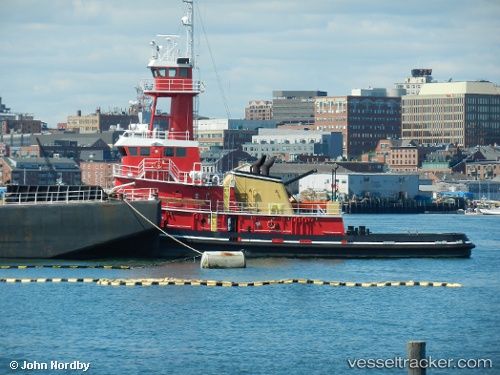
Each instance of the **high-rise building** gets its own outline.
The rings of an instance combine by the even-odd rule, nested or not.
[[[309,124],[314,124],[315,113],[314,106],[316,97],[325,97],[328,92],[320,91],[273,91],[273,119],[276,121],[277,125],[296,124],[306,125]]]
[[[353,89],[353,93],[362,95],[317,97],[315,105],[315,126],[316,130],[342,133],[343,141],[343,157],[348,160],[359,159],[363,153],[375,150],[380,139],[399,138],[401,130],[401,99],[399,90],[372,89],[359,92]],[[392,94],[397,96],[386,96]]]
[[[405,95],[402,100],[402,138],[414,140],[420,143],[439,144],[451,143],[459,147],[467,147],[479,145],[491,145],[500,143],[500,97],[499,87],[487,81],[476,81],[472,82],[459,82],[427,83],[422,86],[418,95]]]

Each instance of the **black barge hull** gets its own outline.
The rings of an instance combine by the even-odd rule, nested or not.
[[[471,250],[475,247],[463,233],[383,234],[376,234],[336,236],[286,236],[277,234],[274,236],[250,233],[240,233],[233,237],[225,233],[212,232],[214,233],[180,230],[169,230],[167,235],[161,235],[159,256],[169,258],[193,257],[199,254],[173,240],[170,235],[199,251],[245,251],[247,258],[266,257],[341,258],[468,258],[471,254]]]
[[[127,202],[120,200],[109,200],[111,201],[25,204],[0,205],[0,258],[53,258],[76,259],[93,259],[115,257],[141,257],[150,256],[158,251],[159,244],[158,231],[145,218],[157,224],[160,216],[160,204],[156,200]]]

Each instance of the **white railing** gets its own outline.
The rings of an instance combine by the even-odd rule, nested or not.
[[[255,215],[290,216],[313,217],[330,217],[341,216],[341,209],[331,210],[326,210],[318,205],[308,204],[299,204],[292,207],[283,204],[271,202],[267,203],[263,202],[256,204],[245,202],[230,201],[227,205],[220,201],[216,203],[215,212],[211,206],[210,201],[206,201],[194,199],[178,198],[172,197],[170,198],[161,198],[162,202],[162,208],[166,210],[176,211],[177,210],[181,211],[212,212],[219,214],[238,215]]]
[[[55,191],[42,190],[40,191],[21,191],[5,193],[0,201],[0,205],[21,205],[67,203],[78,202],[102,202],[111,199],[124,199],[130,201],[149,200],[158,199],[158,189],[137,189],[131,188],[117,189],[115,194],[108,195],[102,188],[89,190],[83,185],[83,190],[77,187],[73,190]]]
[[[288,215],[309,216],[313,217],[322,216],[337,216],[341,215],[341,210],[340,205],[333,209],[328,209],[315,203],[304,203],[289,205],[285,203],[267,202],[258,202],[254,203],[250,202],[242,202],[230,201],[228,205],[223,202],[217,202],[217,213],[236,214],[234,213],[249,214],[256,213],[270,215]]]
[[[186,79],[172,78],[159,78],[155,79],[144,79],[140,81],[140,86],[144,93],[151,92],[178,92],[195,93],[199,93],[204,91],[204,85],[202,81]]]
[[[6,193],[2,202],[3,205],[18,204],[16,205],[23,204],[56,203],[66,203],[78,201],[103,201],[107,199],[107,194],[102,189],[96,190],[85,190],[75,189],[77,190],[57,191],[30,191],[24,192],[20,191],[18,192]]]
[[[187,131],[183,132],[179,131],[168,131],[152,130],[154,131],[138,129],[134,130],[135,129],[130,129],[125,131],[122,137],[133,139],[141,139],[156,140],[154,139],[163,140],[190,140],[190,133]]]
[[[175,163],[171,159],[145,158],[140,163],[138,166],[121,165],[113,165],[113,173],[114,177],[130,178],[168,182],[175,182],[188,184],[205,185],[205,184],[214,185],[213,181],[207,179],[210,177],[214,177],[210,174],[202,172],[202,164],[199,162],[193,164],[193,171],[181,171]],[[218,178],[217,183],[218,184],[220,180]]]
[[[158,189],[148,188],[141,188],[137,189],[133,188],[125,188],[121,189],[119,187],[116,191],[120,199],[131,201],[153,200],[158,198]]]

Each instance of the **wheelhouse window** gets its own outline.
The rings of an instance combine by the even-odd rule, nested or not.
[[[164,156],[166,157],[170,157],[174,156],[174,148],[172,147],[165,147],[164,150]]]
[[[138,155],[137,151],[137,147],[129,147],[128,150],[129,155],[132,156],[136,156]]]
[[[180,68],[179,71],[179,77],[186,78],[188,77],[188,68]]]
[[[118,147],[118,150],[121,156],[124,157],[122,156],[127,156],[127,155],[126,151],[124,147]]]
[[[179,157],[186,157],[186,148],[182,147],[178,147],[180,148],[176,148],[176,156]]]
[[[167,73],[165,68],[152,68],[151,70],[153,77],[166,77],[166,73]]]
[[[140,150],[140,156],[150,156],[150,148],[148,147],[141,147]]]
[[[175,68],[169,68],[168,73],[168,77],[175,77],[177,74],[177,69]]]

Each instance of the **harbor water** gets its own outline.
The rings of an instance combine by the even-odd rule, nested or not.
[[[373,232],[465,232],[476,246],[470,259],[361,259],[339,260],[311,259],[247,259],[247,268],[229,269],[201,269],[199,259],[177,262],[126,259],[93,262],[33,260],[1,260],[0,265],[131,265],[131,269],[85,268],[0,268],[0,278],[32,279],[37,278],[173,278],[245,282],[291,279],[355,282],[418,281],[459,283],[462,287],[412,286],[375,287],[318,285],[297,283],[241,287],[201,286],[106,286],[91,282],[28,282],[0,282],[0,374],[195,374],[406,374],[408,369],[398,367],[398,360],[406,358],[406,342],[415,340],[426,341],[426,354],[431,362],[426,374],[500,374],[500,277],[500,216],[437,214],[399,215],[345,215],[345,225],[365,225]],[[438,367],[438,359],[446,360],[449,365]]]

